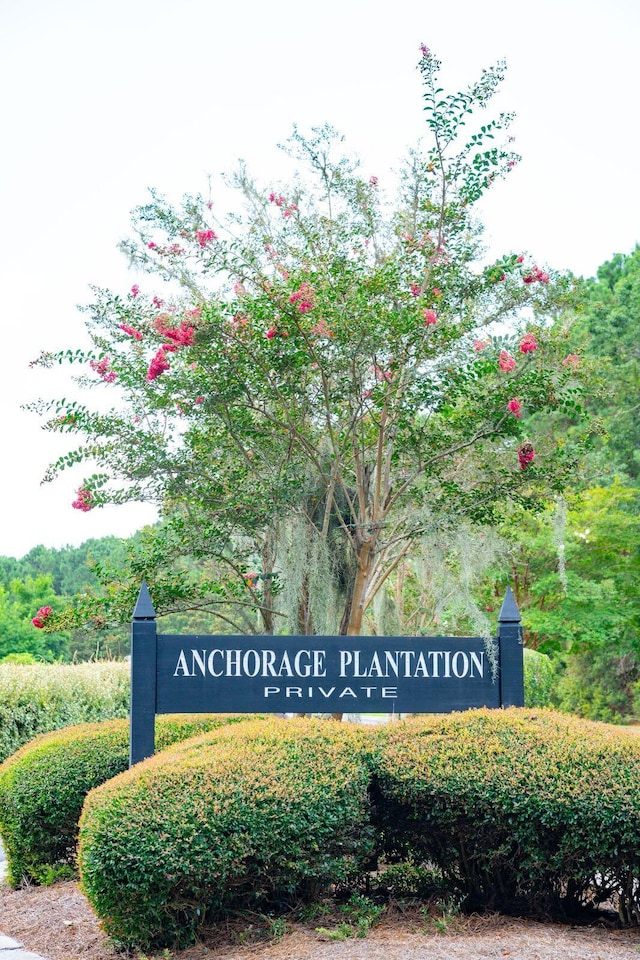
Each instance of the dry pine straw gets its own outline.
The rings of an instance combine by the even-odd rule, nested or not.
[[[519,960],[628,960],[640,958],[640,931],[621,930],[598,926],[573,926],[513,919],[500,916],[453,918],[440,930],[433,925],[426,925],[419,911],[388,911],[383,921],[373,928],[365,939],[331,940],[312,927],[296,924],[279,940],[238,943],[242,931],[248,937],[247,923],[209,930],[199,945],[180,951],[159,952],[153,956],[159,960],[320,960],[480,960],[509,957]],[[123,960],[124,954],[116,952],[100,929],[97,919],[75,883],[65,882],[49,887],[28,887],[15,891],[0,884],[0,932],[17,940],[26,948],[52,960]],[[132,960],[143,960],[138,953]]]

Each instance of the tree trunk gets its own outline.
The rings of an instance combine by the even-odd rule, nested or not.
[[[369,536],[361,545],[358,557],[355,579],[353,585],[348,619],[345,631],[345,635],[356,636],[360,634],[364,615],[368,601],[368,591],[373,555],[373,541]]]
[[[340,635],[355,636],[360,635],[364,615],[368,601],[367,592],[373,556],[374,543],[371,536],[361,542],[357,562],[355,578],[349,586],[340,628]],[[332,719],[342,721],[343,713],[332,713]]]

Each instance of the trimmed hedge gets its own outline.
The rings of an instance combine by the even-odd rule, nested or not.
[[[468,909],[493,909],[543,917],[572,917],[611,900],[625,923],[640,924],[640,737],[621,728],[581,720],[543,709],[520,708],[433,715],[371,728],[311,719],[244,721],[178,744],[89,792],[81,819],[78,859],[83,887],[106,931],[119,943],[145,948],[190,942],[201,924],[237,910],[276,910],[319,893],[330,884],[349,885],[362,878],[374,856],[407,863],[417,879],[438,880],[440,896],[455,896]],[[387,876],[394,888],[401,868]]]
[[[71,725],[129,716],[130,665],[123,662],[101,661],[81,664],[22,664],[0,663],[0,763],[37,735]]]
[[[625,922],[640,923],[640,737],[612,726],[580,720],[545,710],[512,709],[499,711],[482,710],[410,720],[390,725],[378,732],[374,789],[378,825],[386,853],[438,865],[452,890],[464,895],[468,909],[493,909],[539,915],[568,916],[611,899]]]
[[[9,883],[15,888],[23,882],[47,883],[62,876],[75,875],[78,824],[84,800],[88,791],[127,769],[129,761],[129,725],[126,719],[70,727],[41,736],[24,746],[0,766],[0,834],[7,857]],[[156,749],[161,750],[175,743],[229,723],[246,719],[240,716],[206,715],[159,716],[156,720]]]
[[[200,924],[233,909],[262,909],[312,895],[330,884],[346,882],[361,874],[374,849],[368,794],[370,777],[366,758],[370,732],[354,725],[301,719],[252,721],[215,731],[151,758],[93,791],[87,796],[80,824],[79,861],[82,886],[108,934],[120,943],[159,946],[192,941]]]

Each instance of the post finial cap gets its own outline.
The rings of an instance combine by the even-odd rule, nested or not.
[[[140,620],[144,620],[155,619],[156,613],[153,604],[146,582],[143,579],[136,605],[133,614],[133,619]]]
[[[505,595],[498,619],[499,622],[521,622],[521,616],[514,596],[511,588],[507,586]]]

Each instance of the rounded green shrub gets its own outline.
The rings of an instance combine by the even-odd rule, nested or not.
[[[234,909],[265,909],[312,895],[331,883],[347,882],[362,871],[374,848],[368,799],[369,775],[365,745],[372,740],[367,730],[353,725],[301,719],[252,721],[217,730],[141,763],[88,794],[80,823],[79,864],[83,889],[109,935],[119,942],[147,947],[192,941],[200,924]]]
[[[423,717],[389,725],[378,732],[373,792],[383,847],[388,855],[434,865],[441,870],[451,890],[465,896],[467,907],[564,917],[613,899],[624,922],[640,922],[640,737],[616,727],[585,721],[548,710],[477,710],[443,716]]]
[[[129,722],[120,719],[101,723],[83,724],[42,735],[25,745],[0,766],[0,832],[8,863],[8,880],[15,888],[24,881],[43,883],[75,874],[78,823],[86,794],[93,788],[127,769],[129,761]],[[161,750],[173,744],[244,717],[216,715],[169,715],[156,718],[156,749]]]

